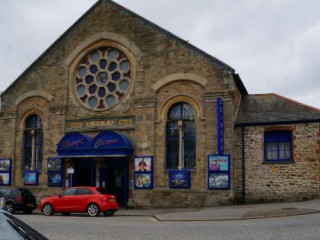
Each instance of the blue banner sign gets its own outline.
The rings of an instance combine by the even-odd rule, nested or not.
[[[191,172],[188,170],[173,170],[169,171],[169,187],[172,188],[190,188],[191,186]]]
[[[223,127],[223,103],[221,98],[217,98],[216,100],[217,110],[217,138],[218,146],[217,153],[220,155],[222,155],[224,150],[224,144]]]

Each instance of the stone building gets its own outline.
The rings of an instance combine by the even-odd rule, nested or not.
[[[120,204],[125,207],[171,207],[210,206],[242,201],[267,201],[290,200],[319,197],[319,156],[320,146],[319,135],[320,111],[273,94],[259,95],[250,95],[233,68],[167,31],[110,0],[100,0],[59,38],[8,87],[1,95],[0,129],[1,133],[0,144],[0,185],[26,186],[39,198],[61,191],[64,187],[86,185],[107,187],[110,192],[116,195]]]

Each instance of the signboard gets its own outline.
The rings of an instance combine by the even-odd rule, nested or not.
[[[223,190],[229,190],[230,188],[230,155],[220,155],[216,154],[218,155],[209,155],[208,158],[208,188],[210,189]]]
[[[224,143],[223,126],[223,103],[220,97],[216,99],[217,111],[217,137],[218,149],[217,153],[220,155],[222,155],[224,150]]]
[[[0,159],[0,186],[2,185],[7,186],[11,185],[11,178],[12,160],[10,159]]]
[[[137,156],[135,157],[134,158],[134,188],[137,189],[152,189],[153,187],[153,156]]]
[[[191,172],[188,170],[172,170],[170,171],[169,172],[169,187],[172,188],[183,188],[187,189],[191,187]]]

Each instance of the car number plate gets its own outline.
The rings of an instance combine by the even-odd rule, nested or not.
[[[34,207],[34,204],[27,204],[28,207]]]
[[[116,202],[115,199],[110,199],[110,202]]]

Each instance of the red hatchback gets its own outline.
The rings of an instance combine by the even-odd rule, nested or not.
[[[62,192],[56,196],[46,198],[42,199],[42,200],[39,206],[40,210],[47,216],[52,215],[54,212],[61,213],[64,215],[68,215],[71,213],[82,213],[86,212],[92,217],[97,216],[102,212],[107,216],[113,216],[114,212],[118,210],[118,205],[116,197],[107,193],[105,188],[99,187],[72,187],[66,189]]]

